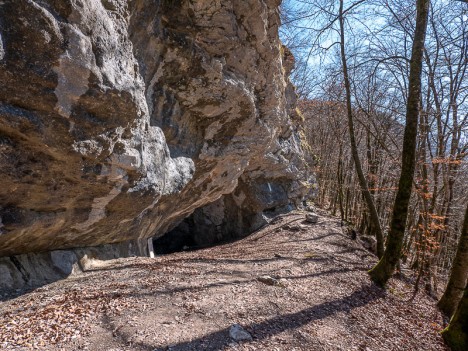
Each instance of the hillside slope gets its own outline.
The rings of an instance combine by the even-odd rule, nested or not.
[[[267,227],[238,242],[199,251],[183,252],[155,258],[130,258],[107,261],[90,261],[88,271],[84,274],[51,284],[19,297],[5,297],[0,306],[0,347],[5,350],[31,349],[34,345],[42,350],[321,350],[447,350],[438,332],[442,329],[442,318],[430,298],[419,294],[413,302],[408,302],[413,287],[403,281],[394,279],[386,292],[370,283],[366,272],[375,262],[375,257],[345,235],[338,220],[322,213],[317,224],[309,224],[304,221],[304,213],[296,212],[277,219]],[[230,327],[238,323],[252,336],[253,340],[237,343],[229,335]]]

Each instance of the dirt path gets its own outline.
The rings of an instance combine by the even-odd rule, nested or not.
[[[369,350],[447,350],[438,332],[442,329],[442,319],[432,300],[421,294],[412,302],[407,302],[412,287],[399,280],[393,280],[386,292],[371,284],[366,273],[376,259],[344,234],[337,219],[321,215],[317,224],[303,223],[304,213],[295,213],[283,217],[254,235],[235,243],[199,251],[179,253],[156,258],[134,258],[109,261],[83,275],[48,285],[20,297],[0,303],[0,349],[5,350],[129,350]],[[253,341],[236,343],[229,336],[230,327],[238,323],[253,336]],[[270,276],[272,285],[259,281],[260,276]]]

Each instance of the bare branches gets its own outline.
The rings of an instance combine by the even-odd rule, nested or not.
[[[329,133],[328,138],[321,134],[315,137],[325,141],[316,148],[334,145],[325,140],[336,140],[344,130],[335,114],[346,120],[346,101],[350,100],[356,135],[357,148],[367,182],[377,184],[371,189],[387,189],[385,193],[376,190],[376,206],[384,228],[389,223],[394,191],[401,158],[401,146],[408,98],[412,43],[414,38],[416,11],[406,0],[379,0],[353,1],[285,0],[285,6],[290,8],[287,27],[293,33],[287,37],[294,42],[298,65],[293,76],[301,96],[320,103],[320,112],[314,112],[331,123],[330,129],[320,124],[321,133]],[[413,266],[424,260],[426,266],[422,280],[429,279],[437,289],[435,276],[446,274],[454,255],[463,204],[468,195],[468,63],[468,8],[465,1],[444,1],[436,0],[431,2],[421,79],[420,118],[421,131],[417,140],[418,163],[413,184],[417,191],[410,199],[410,217],[404,233],[406,256]],[[321,199],[333,208],[343,205],[344,217],[349,219],[350,214],[349,206],[356,206],[363,214],[353,213],[353,222],[365,232],[368,224],[368,214],[362,198],[357,195],[358,183],[351,157],[349,142],[340,140],[341,153],[327,154],[327,150],[316,151],[328,161],[320,166],[323,171],[322,186],[340,188],[342,193],[328,188],[321,191]],[[343,50],[346,60],[350,94],[346,94],[346,80],[342,73],[342,40],[339,35],[343,32],[347,35]],[[421,244],[426,236],[432,238],[434,245],[426,245],[426,253],[422,253]],[[421,215],[427,232],[417,226]],[[343,19],[340,29],[339,6],[341,2]],[[340,182],[336,183],[337,166],[341,175]],[[437,222],[434,218],[443,218],[442,223]]]

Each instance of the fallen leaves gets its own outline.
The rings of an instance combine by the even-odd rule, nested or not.
[[[81,290],[72,290],[53,297],[48,302],[39,301],[33,297],[28,301],[23,302],[20,298],[16,305],[21,304],[18,310],[22,312],[13,311],[7,312],[0,316],[0,346],[4,349],[19,347],[26,347],[32,349],[41,349],[49,345],[71,341],[79,336],[89,335],[90,329],[89,321],[102,313],[119,312],[127,302],[119,300],[119,293],[112,293],[90,288]]]
[[[9,301],[0,303],[0,350],[76,350],[85,343],[105,345],[107,350],[167,350],[172,344],[181,350],[217,349],[222,350],[408,350],[441,351],[446,349],[439,334],[443,321],[432,300],[420,293],[410,305],[404,293],[410,288],[403,281],[392,279],[387,294],[370,284],[366,271],[375,261],[371,254],[362,256],[362,245],[346,237],[340,229],[339,221],[320,213],[320,224],[293,229],[304,217],[304,213],[288,215],[241,241],[198,251],[178,253],[156,258],[131,258],[109,261],[105,269],[88,272],[79,278],[54,283]],[[243,325],[254,340],[236,344],[229,336],[229,327],[236,324]]]

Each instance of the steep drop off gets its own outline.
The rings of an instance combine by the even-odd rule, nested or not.
[[[300,118],[295,112],[295,93],[287,77],[295,61],[278,39],[279,0],[212,1],[94,0],[7,0],[0,3],[0,177],[0,256],[5,256],[124,242],[162,235],[197,209],[199,222],[216,228],[217,235],[233,236],[250,232],[264,223],[264,211],[271,213],[296,205],[307,195],[313,182],[307,166],[300,137]],[[21,263],[0,259],[0,273],[14,266],[21,271]],[[59,253],[50,259],[61,264],[75,258],[62,259]]]

